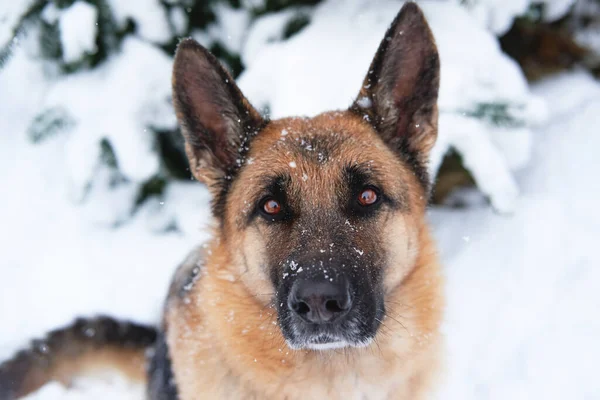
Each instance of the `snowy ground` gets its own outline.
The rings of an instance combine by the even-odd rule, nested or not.
[[[510,216],[495,215],[486,205],[465,210],[433,209],[430,215],[438,238],[448,281],[448,310],[445,330],[448,340],[448,374],[440,399],[600,399],[600,384],[595,367],[600,356],[600,320],[596,317],[600,308],[600,254],[594,250],[600,233],[600,215],[595,204],[600,194],[599,163],[592,149],[600,148],[600,84],[581,72],[556,77],[534,87],[534,92],[549,101],[552,119],[535,133],[534,160],[518,178],[522,193],[516,212]],[[155,322],[172,268],[193,244],[205,237],[199,229],[208,214],[205,191],[197,185],[184,185],[163,205],[151,205],[123,227],[113,230],[90,223],[90,206],[73,207],[64,191],[60,141],[42,148],[27,146],[23,137],[4,133],[0,138],[0,178],[3,190],[0,212],[1,228],[0,330],[0,359],[50,328],[69,322],[73,317],[101,312],[145,322]],[[141,398],[140,388],[131,388],[122,382],[115,385],[87,383],[67,393],[57,385],[49,385],[32,397],[38,399]],[[157,213],[172,213],[175,207],[195,221],[182,233],[154,234],[147,228]]]
[[[495,215],[485,208],[463,211],[434,210],[431,215],[439,240],[448,279],[448,311],[446,331],[449,343],[448,385],[442,398],[465,399],[600,399],[600,386],[595,367],[600,356],[600,321],[597,317],[600,306],[600,255],[595,248],[600,232],[600,213],[595,205],[600,192],[600,181],[595,177],[600,171],[600,163],[593,149],[600,147],[598,124],[600,120],[600,85],[580,72],[555,78],[537,86],[533,90],[548,101],[552,117],[544,128],[537,130],[532,165],[519,176],[522,197],[515,213],[509,217]]]

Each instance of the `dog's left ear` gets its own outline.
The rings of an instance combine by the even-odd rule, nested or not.
[[[213,187],[230,178],[230,174],[241,165],[242,157],[249,140],[264,124],[264,120],[243,95],[231,76],[211,53],[192,39],[185,39],[179,44],[175,58],[172,81],[173,100],[178,120],[182,128],[186,150],[192,174],[199,180]]]
[[[376,53],[357,99],[350,109],[362,115],[371,122],[387,144],[395,150],[409,156],[422,165],[426,164],[429,153],[437,137],[437,104],[440,64],[437,49],[430,29],[421,10],[415,3],[410,2],[405,4],[389,28]]]

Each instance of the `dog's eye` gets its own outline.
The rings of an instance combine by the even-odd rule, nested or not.
[[[289,217],[289,211],[284,207],[283,202],[274,198],[270,196],[263,199],[258,205],[258,210],[260,215],[268,221],[273,222],[280,221],[284,220]]]
[[[361,206],[370,206],[378,202],[379,197],[375,189],[371,188],[366,188],[359,194],[358,199],[358,201]]]
[[[275,200],[271,198],[266,198],[268,199],[263,200],[262,210],[267,214],[272,216],[280,213],[282,209],[281,204]]]

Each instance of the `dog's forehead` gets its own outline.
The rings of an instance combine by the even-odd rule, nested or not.
[[[348,112],[328,112],[312,118],[288,118],[272,121],[254,140],[250,154],[254,158],[277,164],[290,164],[293,168],[295,163],[315,164],[323,166],[333,161],[337,165],[341,166],[352,162],[366,162],[368,157],[369,149],[374,150],[378,147],[384,148],[369,125],[361,122],[359,118]]]
[[[382,185],[389,194],[399,199],[404,197],[407,189],[406,184],[412,180],[409,170],[379,136],[373,127],[359,116],[349,111],[324,113],[313,118],[288,118],[272,121],[252,140],[247,159],[247,164],[242,173],[248,181],[257,183],[271,180],[278,177],[287,180],[288,188],[304,193],[303,201],[309,203],[317,197],[321,204],[329,203],[333,206],[337,202],[336,198],[347,188],[349,171],[355,171],[357,166],[361,172],[367,172],[378,186]],[[242,189],[251,199],[260,189],[260,185],[247,185]],[[308,193],[320,195],[312,196]]]

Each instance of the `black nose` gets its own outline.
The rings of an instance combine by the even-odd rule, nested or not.
[[[344,279],[339,279],[335,282],[331,282],[327,280],[299,280],[295,282],[288,298],[288,307],[296,314],[304,320],[311,323],[320,324],[331,322],[344,315],[351,309],[352,302],[349,291],[348,282]]]

